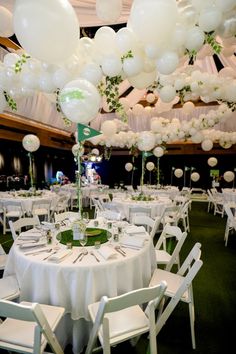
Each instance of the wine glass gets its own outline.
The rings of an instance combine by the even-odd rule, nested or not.
[[[86,252],[85,247],[86,243],[87,245],[88,237],[85,232],[84,233],[80,233],[79,240],[80,245],[82,246],[82,251],[84,255]]]

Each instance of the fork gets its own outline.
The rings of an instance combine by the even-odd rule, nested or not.
[[[57,252],[58,251],[55,251],[51,253],[46,257],[42,259],[44,260],[47,260],[50,256],[56,254]]]
[[[97,262],[101,262],[100,261],[97,257],[93,252],[94,251],[90,251],[90,253],[93,257],[94,255],[94,259],[95,258]]]
[[[78,256],[74,259],[72,263],[76,263],[79,258],[83,255],[83,252],[80,252]]]

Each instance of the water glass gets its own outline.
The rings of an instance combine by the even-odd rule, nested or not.
[[[89,221],[89,213],[87,212],[82,212],[82,218],[85,222],[87,225]]]

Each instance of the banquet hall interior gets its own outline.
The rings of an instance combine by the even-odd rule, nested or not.
[[[218,354],[231,352],[234,345],[234,319],[236,315],[236,237],[236,0],[0,0],[0,321],[0,352],[88,354],[93,352],[151,354]]]

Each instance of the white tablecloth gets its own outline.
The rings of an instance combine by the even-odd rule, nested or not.
[[[74,353],[79,353],[87,342],[89,334],[89,324],[88,304],[98,301],[104,295],[112,297],[140,287],[148,286],[152,273],[156,266],[154,247],[151,239],[149,239],[141,250],[126,249],[127,256],[124,257],[118,253],[115,258],[107,261],[100,256],[100,262],[99,264],[91,254],[85,256],[83,260],[74,264],[72,262],[81,249],[77,247],[73,247],[73,253],[58,264],[46,260],[42,260],[47,254],[44,253],[36,256],[25,255],[17,245],[13,245],[10,251],[4,275],[16,274],[21,290],[21,300],[32,301],[48,304],[57,305],[65,307],[67,314],[62,328],[59,328],[61,340],[64,344],[69,341],[73,344]],[[61,249],[66,246],[60,245]],[[86,248],[90,250],[91,246]]]
[[[139,206],[141,207],[150,208],[151,210],[151,217],[154,218],[157,216],[160,216],[166,207],[171,205],[172,201],[169,199],[158,200],[148,201],[134,201],[129,198],[127,199],[123,198],[125,199],[113,198],[112,202],[121,212],[128,220],[129,216],[129,208],[131,207],[135,207]]]

